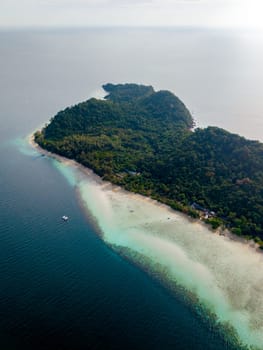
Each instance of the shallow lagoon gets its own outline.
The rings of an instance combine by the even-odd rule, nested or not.
[[[213,232],[203,224],[198,221],[192,221],[182,214],[171,210],[166,206],[140,195],[130,193],[108,183],[102,181],[90,171],[78,166],[73,161],[60,162],[54,161],[56,166],[71,182],[75,181],[75,185],[89,217],[94,223],[98,233],[104,241],[122,255],[145,270],[170,289],[176,291],[182,287],[189,296],[189,302],[193,299],[195,303],[206,311],[208,315],[212,314],[216,315],[216,322],[233,327],[244,344],[253,345],[263,349],[263,283],[263,255],[257,251],[251,242],[246,243],[235,240],[230,236],[223,236]]]
[[[243,306],[240,329],[244,337],[247,332],[247,323],[252,311],[254,315],[250,320],[252,329],[261,328],[262,305],[260,299],[262,281],[261,274],[255,267],[260,257],[250,253],[249,247],[236,245],[236,254],[223,245],[225,238],[217,237],[195,224],[195,234],[191,231],[175,235],[164,213],[157,222],[152,219],[153,208],[146,206],[152,231],[132,219],[132,214],[124,207],[119,209],[127,219],[127,223],[121,222],[120,231],[112,224],[117,218],[108,210],[109,217],[100,215],[99,190],[94,187],[97,209],[88,194],[85,180],[54,160],[31,153],[20,154],[21,144],[13,145],[13,139],[29,133],[45,123],[59,110],[98,94],[98,88],[105,82],[135,82],[153,85],[157,89],[168,89],[177,94],[194,114],[200,125],[218,125],[251,138],[262,139],[263,132],[262,115],[263,107],[262,88],[263,76],[262,72],[263,42],[262,37],[249,33],[184,28],[172,29],[94,29],[85,30],[17,31],[4,31],[0,32],[1,44],[0,117],[1,123],[0,166],[0,233],[1,319],[0,346],[5,349],[49,349],[55,346],[65,349],[86,349],[87,341],[91,348],[104,350],[106,342],[109,349],[137,349],[144,343],[144,349],[184,349],[212,350],[233,349],[226,341],[222,341],[217,328],[202,323],[203,318],[192,312],[187,300],[175,293],[174,282],[178,277],[193,290],[198,280],[187,279],[184,271],[199,271],[200,275],[210,279],[215,291],[219,290],[215,305],[224,305],[220,313],[234,317]],[[99,239],[94,231],[95,215],[106,232],[104,238],[111,247],[114,242],[118,255]],[[89,206],[88,221],[82,213],[75,195],[75,186],[86,193],[81,201]],[[207,283],[199,291],[207,300],[212,297]],[[227,268],[239,253],[243,255],[236,260],[237,272]],[[70,214],[71,220],[65,225],[60,221],[63,214]],[[193,249],[195,235],[198,241],[201,256]],[[154,257],[160,255],[161,264],[152,263]],[[236,288],[229,281],[231,273],[236,280]],[[103,201],[112,204],[112,200],[102,193]],[[119,200],[130,201],[118,193],[115,202]],[[183,269],[170,267],[176,260]],[[202,246],[202,236],[207,234],[206,245]],[[176,228],[187,225],[175,217],[179,222]],[[218,251],[212,247],[220,239]],[[219,258],[224,250],[226,256],[223,261]],[[244,254],[243,284],[241,269]],[[160,253],[161,246],[166,251],[166,255]],[[228,284],[223,288],[225,274]],[[55,168],[67,173],[67,178]],[[140,200],[136,205],[142,207]]]

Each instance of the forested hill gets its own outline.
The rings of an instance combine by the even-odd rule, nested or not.
[[[189,112],[181,101],[169,91],[163,91],[155,92],[151,86],[146,86],[131,84],[118,85],[108,84],[102,87],[109,93],[106,97],[106,100],[98,100],[94,98],[59,112],[52,120],[45,130],[45,137],[48,139],[60,139],[68,135],[77,134],[102,135],[102,134],[111,135],[114,128],[141,131],[149,134],[152,131],[157,131],[160,129],[178,129],[178,127],[191,128],[193,125],[193,121]]]
[[[59,112],[42,131],[36,133],[35,138],[40,146],[51,151],[76,160],[112,182],[123,186],[128,190],[141,193],[159,200],[175,208],[195,217],[200,215],[215,228],[220,224],[227,226],[236,234],[251,236],[260,243],[263,237],[263,144],[249,140],[221,129],[214,127],[192,131],[193,119],[185,106],[175,95],[168,91],[156,91],[150,86],[131,84],[107,84],[103,86],[108,94],[104,100],[92,99]]]

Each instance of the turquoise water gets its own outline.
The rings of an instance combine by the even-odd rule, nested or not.
[[[0,267],[1,286],[0,297],[1,312],[0,325],[0,346],[5,349],[106,349],[175,349],[204,349],[235,349],[219,336],[215,326],[206,324],[202,316],[198,315],[182,300],[164,288],[158,281],[110,249],[97,235],[90,220],[82,212],[77,199],[70,169],[65,178],[57,169],[61,164],[54,165],[54,160],[30,152],[16,142],[16,146],[0,151],[1,159],[5,166],[1,171],[0,238],[1,242]],[[70,220],[66,223],[61,220],[63,214],[70,215]]]
[[[140,267],[177,295],[179,289],[188,303],[197,313],[202,309],[202,316],[207,322],[223,328],[231,329],[231,339],[235,336],[245,344],[263,348],[262,332],[263,328],[263,302],[262,298],[263,288],[262,284],[263,276],[262,266],[263,262],[262,254],[256,253],[252,243],[233,242],[232,238],[213,233],[205,226],[197,221],[193,222],[181,214],[172,211],[167,207],[149,199],[141,196],[129,193],[102,181],[90,172],[83,174],[82,169],[72,162],[57,162],[56,166],[70,183],[74,182],[84,204],[83,207],[99,229],[98,233],[105,242],[120,254]]]
[[[105,30],[86,31],[38,32],[1,32],[0,131],[0,311],[0,347],[4,349],[173,349],[236,349],[215,322],[211,321],[202,307],[194,308],[190,301],[194,296],[168,282],[164,272],[172,268],[151,268],[150,254],[160,254],[157,248],[166,242],[149,239],[149,235],[139,236],[135,229],[133,236],[119,236],[127,227],[118,225],[117,235],[112,235],[113,230],[107,230],[106,221],[100,220],[105,236],[100,237],[94,224],[94,217],[98,210],[110,210],[88,193],[79,202],[83,181],[74,171],[47,157],[43,157],[26,145],[25,136],[44,123],[61,108],[85,99],[97,91],[98,87],[106,81],[133,81],[153,84],[158,88],[169,88],[179,94],[191,109],[197,110],[205,119],[212,110],[211,120],[216,120],[223,110],[234,116],[241,107],[230,103],[230,99],[226,99],[226,104],[213,104],[224,81],[220,78],[221,84],[215,85],[214,62],[209,69],[204,57],[219,57],[220,70],[229,73],[238,64],[227,57],[242,57],[243,72],[239,81],[236,68],[235,74],[237,85],[242,81],[244,71],[253,80],[252,67],[253,57],[246,56],[247,66],[243,56],[239,55],[243,48],[247,56],[249,47],[234,38],[219,34],[152,31],[141,32],[138,39],[138,32],[123,33]],[[248,132],[253,134],[251,119],[255,115],[255,135],[261,132],[261,124],[256,122],[262,101],[257,94],[249,93],[246,102],[242,99],[242,110],[251,111]],[[210,43],[216,39],[220,45],[217,50],[228,54],[223,57],[215,52],[205,56]],[[213,99],[202,99],[208,90],[213,94]],[[61,219],[62,214],[70,216],[70,220],[65,224]],[[88,213],[83,209],[85,198],[90,207]],[[221,120],[226,126],[230,119],[235,124],[235,117]],[[191,270],[189,266],[189,275],[181,276],[187,278],[191,287]],[[187,240],[180,243],[177,236],[177,245],[186,247]],[[260,73],[255,80],[255,87],[260,85]],[[154,230],[148,229],[148,235],[158,231],[155,224]],[[199,51],[193,50],[198,37]],[[200,89],[200,77],[201,72],[204,90]],[[135,59],[132,53],[136,51],[141,54]],[[229,63],[228,69],[224,71],[224,61]],[[214,92],[209,89],[212,85],[218,87]],[[202,71],[195,62],[201,62]],[[232,99],[238,100],[238,88],[237,93]],[[237,279],[238,289],[242,286]],[[150,249],[150,242],[156,242]],[[243,299],[245,306],[248,299]]]

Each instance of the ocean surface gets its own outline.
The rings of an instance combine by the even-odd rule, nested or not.
[[[6,349],[205,349],[237,349],[215,324],[209,322],[203,310],[194,308],[180,294],[169,289],[161,279],[103,241],[98,234],[93,218],[86,213],[74,180],[54,159],[43,157],[27,144],[26,136],[45,123],[59,110],[93,96],[101,96],[100,86],[107,82],[135,82],[153,85],[157,89],[169,89],[179,96],[186,104],[200,126],[217,125],[250,138],[263,140],[263,100],[262,96],[263,74],[263,40],[258,33],[195,30],[185,29],[111,29],[20,31],[4,31],[0,32],[0,211],[0,349]],[[66,223],[61,220],[61,215],[70,215],[70,220]],[[86,193],[91,205],[95,200]]]

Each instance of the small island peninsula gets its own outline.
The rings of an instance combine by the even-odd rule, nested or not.
[[[252,141],[217,127],[198,128],[193,131],[194,121],[189,111],[180,99],[168,91],[154,91],[153,87],[133,84],[107,84],[102,87],[108,94],[103,101],[93,98],[61,111],[51,119],[49,124],[40,131],[35,133],[35,141],[43,148],[51,152],[73,159],[92,170],[106,180],[123,187],[127,190],[145,195],[164,203],[195,218],[200,217],[215,229],[220,226],[225,227],[237,235],[252,239],[263,248],[263,144],[257,141]]]

